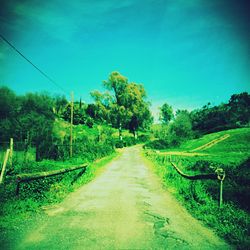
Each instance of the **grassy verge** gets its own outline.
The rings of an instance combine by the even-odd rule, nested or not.
[[[154,163],[155,171],[161,178],[165,187],[174,194],[189,211],[198,219],[202,221],[207,225],[215,230],[217,234],[239,249],[248,249],[250,244],[249,234],[250,232],[250,220],[249,213],[235,205],[235,203],[228,198],[221,208],[218,207],[218,201],[219,183],[216,181],[193,181],[187,180],[177,174],[168,162],[163,163],[164,156],[160,156],[154,153],[146,153],[147,157]],[[183,171],[187,172],[191,175],[198,172],[207,170],[205,165],[195,168],[196,165],[191,166],[191,161],[189,156],[189,160],[183,161],[182,167]],[[195,159],[193,159],[194,163]]]
[[[0,214],[1,218],[0,223],[0,235],[4,236],[6,232],[13,230],[19,225],[36,214],[43,213],[43,207],[61,202],[69,193],[74,191],[83,185],[91,181],[94,177],[100,173],[105,165],[119,155],[116,151],[115,153],[100,159],[89,165],[85,173],[78,178],[75,178],[81,170],[79,170],[61,175],[46,178],[30,182],[31,183],[24,183],[21,187],[19,196],[15,196],[15,181],[10,179],[3,184],[0,188]],[[61,162],[45,161],[39,165],[39,169],[49,169],[53,164],[54,169],[59,168]],[[76,163],[80,159],[75,159],[69,162],[64,162],[64,166],[72,164],[72,162]]]

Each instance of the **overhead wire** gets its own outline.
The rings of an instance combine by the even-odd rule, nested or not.
[[[1,34],[0,35],[1,39],[6,43],[22,57],[38,71],[46,78],[52,83],[59,88],[67,95],[68,95],[67,91],[63,88],[49,76],[37,66],[33,63],[22,53],[10,42]]]

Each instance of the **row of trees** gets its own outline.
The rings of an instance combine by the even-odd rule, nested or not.
[[[42,152],[42,143],[46,152],[46,145],[53,143],[53,126],[56,118],[62,118],[67,121],[70,121],[70,113],[71,103],[63,96],[51,96],[46,93],[29,93],[23,96],[19,96],[7,87],[0,87],[0,142],[8,141],[11,136],[17,141],[21,141],[30,144],[34,144],[40,147],[40,152]],[[74,103],[74,124],[86,124],[91,128],[95,122],[101,124],[105,123],[117,128],[121,127],[128,129],[136,135],[136,130],[148,128],[152,122],[152,117],[149,108],[149,104],[146,100],[146,93],[144,88],[141,84],[129,83],[127,78],[123,76],[118,72],[113,72],[103,84],[107,91],[103,93],[96,91],[91,92],[94,102],[89,104],[83,103],[80,101]]]
[[[17,96],[13,91],[6,87],[1,87],[0,90],[0,141],[8,141],[11,136],[18,141],[22,141],[27,138],[31,141],[35,143],[40,141],[41,137],[46,137],[50,135],[53,127],[53,123],[55,118],[55,114],[53,109],[56,99],[51,98],[48,94],[40,94],[30,93],[23,96]]]
[[[209,103],[201,108],[202,109],[195,110],[191,112],[191,116],[193,128],[195,131],[199,131],[201,133],[208,133],[227,129],[241,127],[249,124],[250,120],[250,95],[246,92],[241,93],[232,95],[227,103],[223,103],[217,106],[213,106]]]
[[[13,91],[6,87],[1,87],[0,90],[0,142],[8,142],[10,137],[14,138],[15,141],[20,142],[19,144],[15,143],[15,147],[20,147],[25,150],[29,144],[34,144],[37,148],[37,160],[43,158],[48,150],[48,144],[52,144],[52,134],[55,117],[54,107],[56,107],[57,98],[53,98],[44,93],[39,94],[35,93],[29,93],[23,96],[17,96]]]
[[[170,146],[175,146],[179,145],[186,140],[194,137],[198,137],[203,134],[234,128],[245,126],[250,124],[250,95],[246,92],[242,93],[232,95],[230,99],[227,103],[223,103],[217,106],[213,106],[209,103],[201,108],[202,109],[197,109],[190,112],[186,110],[178,110],[174,116],[173,108],[169,104],[165,103],[161,106],[160,111],[160,115],[159,119],[162,124],[161,130],[156,133],[157,137],[161,138],[165,147]]]

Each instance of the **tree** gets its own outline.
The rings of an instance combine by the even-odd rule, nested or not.
[[[98,91],[94,91],[90,93],[92,98],[95,100],[95,104],[92,104],[88,105],[88,111],[92,118],[93,118],[97,121],[103,122],[105,121],[109,121],[110,109],[110,108],[112,104],[112,98],[110,94],[108,92],[102,93]]]
[[[89,107],[89,113],[95,114],[96,118],[100,119],[101,118],[107,122],[112,124],[113,127],[119,128],[121,123],[123,128],[127,128],[136,135],[135,131],[139,128],[145,128],[152,123],[152,118],[151,114],[149,110],[149,104],[146,100],[146,93],[143,85],[135,83],[129,83],[127,78],[123,76],[118,72],[112,72],[109,76],[108,80],[103,82],[104,86],[109,92],[102,93],[95,91],[91,93],[91,94],[95,101],[95,106],[99,108],[94,108],[93,106]]]
[[[177,146],[189,139],[192,138],[193,135],[192,126],[190,115],[187,110],[179,110],[173,122],[169,124],[168,136],[168,140],[170,145]]]
[[[65,96],[62,96],[58,95],[53,98],[54,100],[54,106],[55,114],[58,116],[60,116],[66,107],[68,103],[68,102]]]
[[[0,87],[0,119],[10,118],[16,115],[15,114],[15,113],[18,100],[17,97],[14,92],[7,87],[3,86],[5,87]]]
[[[122,97],[124,94],[125,89],[128,83],[128,79],[120,74],[120,73],[115,71],[110,74],[108,79],[107,81],[103,81],[104,86],[109,90],[114,92],[117,105],[120,106],[122,106],[122,100],[121,102]]]
[[[17,121],[16,120],[20,105],[19,103],[20,101],[18,97],[16,96],[14,92],[7,87],[3,86],[5,87],[0,87],[0,141],[9,141],[9,138],[12,137],[16,139],[16,131],[18,127]]]
[[[83,105],[81,105],[83,107],[80,107],[80,104],[79,102],[75,102],[74,104],[74,108],[73,123],[75,125],[81,124],[85,124],[85,122],[87,118],[85,109]],[[62,114],[62,118],[66,121],[70,122],[71,120],[71,103],[68,103],[65,108],[63,113]]]
[[[228,105],[230,117],[230,122],[236,126],[248,124],[250,121],[250,95],[246,92],[242,92],[244,93],[236,94],[232,95],[229,101]]]
[[[195,110],[191,112],[192,124],[194,130],[201,134],[224,130],[243,126],[247,125],[250,121],[250,95],[246,92],[242,92],[244,93],[236,94],[232,95],[228,103],[223,103],[217,106],[213,106],[209,103],[200,109]]]
[[[173,111],[173,109],[169,104],[165,103],[161,106],[160,111],[160,115],[159,119],[162,123],[167,124],[171,121],[169,120],[172,120],[174,116]]]

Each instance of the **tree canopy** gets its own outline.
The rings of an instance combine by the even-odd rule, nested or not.
[[[118,128],[120,125],[125,128],[129,129],[133,132],[140,128],[145,128],[152,123],[152,117],[149,108],[150,104],[146,100],[146,93],[144,88],[142,84],[138,84],[133,82],[129,83],[127,78],[123,76],[118,72],[112,72],[109,76],[108,80],[103,82],[104,87],[107,89],[107,92],[101,93],[97,91],[92,92],[91,95],[95,101],[95,108],[91,105],[91,110],[89,107],[89,113],[95,114],[95,118],[112,124],[112,126]]]
[[[159,119],[162,123],[167,124],[168,124],[171,119],[173,119],[174,115],[173,113],[173,109],[172,106],[168,105],[170,104],[164,103],[160,108],[160,115]]]

